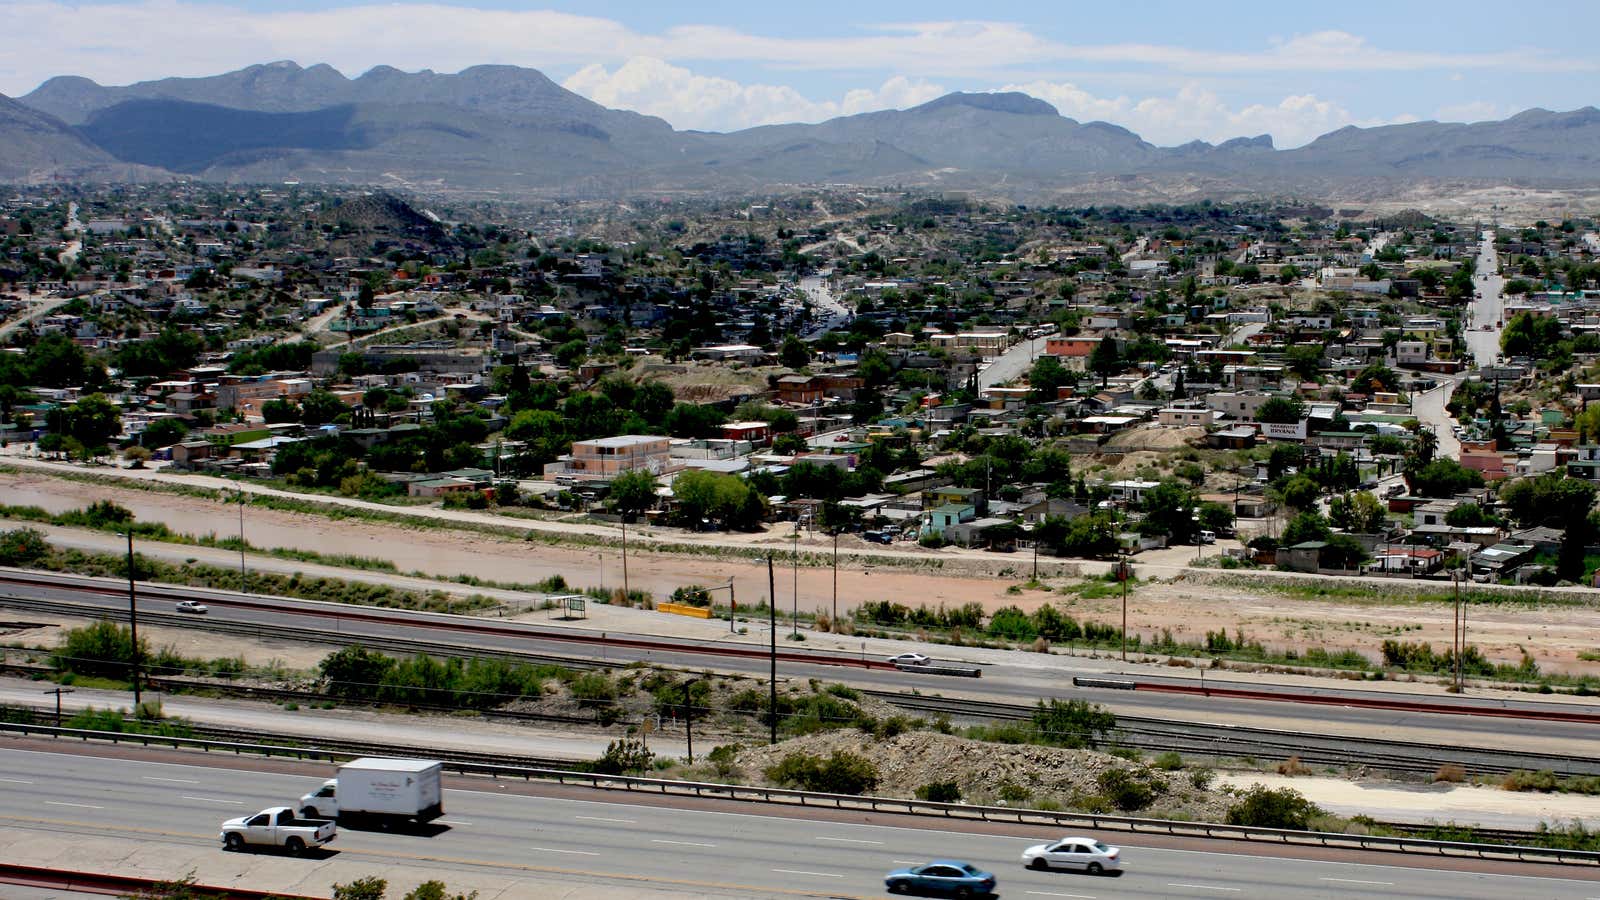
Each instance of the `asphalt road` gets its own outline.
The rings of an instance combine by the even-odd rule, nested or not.
[[[1600,752],[1600,736],[1594,726],[1556,721],[1428,713],[1125,690],[1072,687],[1073,675],[1106,675],[1105,662],[1091,659],[1023,654],[1018,661],[985,666],[981,681],[794,661],[779,661],[779,678],[815,678],[882,690],[922,692],[1029,704],[1042,697],[1079,698],[1102,704],[1118,714],[1178,720],[1230,723],[1342,735],[1366,735],[1454,745],[1571,753]],[[202,628],[215,621],[256,627],[262,637],[273,637],[286,627],[313,629],[348,636],[398,637],[509,652],[644,662],[767,677],[768,659],[711,655],[705,649],[729,646],[719,641],[674,638],[650,649],[597,646],[562,640],[560,633],[521,623],[405,611],[342,607],[276,598],[251,598],[247,606],[215,592],[194,592],[212,607],[208,616],[172,620]],[[85,591],[74,586],[75,576],[58,576],[48,585],[6,585],[4,595],[82,603],[120,612],[126,610],[126,597]],[[1540,702],[1436,697],[1430,703],[1535,710],[1550,709]],[[1253,687],[1340,699],[1364,695],[1360,690],[1249,685]],[[141,608],[170,614],[172,601],[148,598]],[[1140,682],[1179,681],[1141,672]],[[806,653],[780,639],[779,653]],[[751,622],[753,635],[765,630],[765,622]],[[1568,708],[1596,711],[1595,704],[1574,704]]]
[[[366,862],[375,875],[396,864],[431,867],[459,890],[486,876],[513,876],[519,883],[500,896],[550,896],[556,889],[547,880],[671,889],[708,896],[883,896],[882,875],[890,869],[935,857],[963,858],[997,873],[1002,896],[1079,898],[1272,897],[1287,900],[1373,896],[1422,898],[1589,897],[1600,886],[1577,879],[1597,874],[1587,869],[1547,877],[1552,870],[1383,854],[1328,853],[1319,849],[1260,848],[1237,842],[1181,842],[1140,835],[1122,843],[1129,872],[1117,879],[1025,871],[1017,860],[1023,847],[1056,836],[1045,829],[876,816],[880,824],[861,824],[822,812],[747,805],[712,809],[708,804],[534,787],[513,793],[485,780],[449,779],[442,829],[433,836],[341,829],[331,855],[297,860],[273,854],[225,854],[217,845],[217,825],[224,819],[292,801],[327,775],[327,767],[287,767],[298,774],[255,770],[248,764],[216,759],[197,765],[0,748],[6,790],[0,792],[0,818],[11,859],[30,847],[19,835],[45,837],[59,845],[129,837],[140,842],[142,868],[169,866],[174,878],[193,868],[203,884],[225,880],[261,889],[314,891],[333,879],[328,857],[344,865]]]
[[[1475,269],[1476,296],[1471,306],[1471,318],[1467,326],[1466,342],[1478,366],[1492,366],[1500,352],[1501,320],[1503,316],[1503,301],[1501,293],[1505,280],[1499,273],[1498,257],[1494,248],[1493,231],[1486,231],[1483,236]],[[1490,331],[1482,331],[1482,325],[1490,325]]]

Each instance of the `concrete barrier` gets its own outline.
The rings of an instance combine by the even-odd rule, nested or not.
[[[708,619],[712,617],[712,609],[684,604],[666,602],[656,604],[657,611],[678,615],[703,619]]]

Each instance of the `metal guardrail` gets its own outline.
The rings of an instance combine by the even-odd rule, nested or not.
[[[1538,847],[1250,827],[1234,825],[1022,809],[685,781],[440,759],[445,769],[460,774],[529,781],[539,780],[581,784],[596,789],[847,809],[860,809],[909,815],[1039,825],[1061,830],[1094,830],[1267,842],[1290,845],[1333,847],[1442,856],[1557,863],[1563,865],[1600,865],[1600,852]],[[349,754],[322,749],[234,743],[200,739],[0,723],[0,731],[51,737],[167,745],[221,751],[333,760]]]
[[[920,664],[896,663],[895,667],[902,671],[913,673],[961,677],[980,678],[982,674],[982,669],[978,667],[936,663]]]

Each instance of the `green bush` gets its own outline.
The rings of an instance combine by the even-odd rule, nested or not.
[[[1152,803],[1156,795],[1156,791],[1153,785],[1142,780],[1125,769],[1115,768],[1103,771],[1097,779],[1097,783],[1107,798],[1117,809],[1128,812],[1144,809]]]
[[[1153,767],[1166,771],[1173,771],[1183,768],[1183,761],[1181,756],[1178,752],[1172,751],[1166,751],[1156,756],[1152,763]]]
[[[716,746],[705,757],[706,761],[711,764],[719,778],[726,779],[733,775],[737,771],[736,758],[739,751],[743,749],[741,744],[736,743]]]
[[[958,803],[961,799],[961,792],[957,783],[953,781],[939,781],[922,785],[915,790],[916,798],[925,801],[943,803]]]
[[[49,555],[51,551],[50,545],[44,534],[36,529],[25,527],[0,533],[0,565],[16,567],[27,567]]]
[[[589,766],[595,773],[616,775],[649,771],[654,761],[654,754],[644,744],[642,740],[627,738],[622,738],[610,742],[604,754]]]
[[[1116,718],[1113,714],[1096,705],[1077,699],[1064,702],[1057,699],[1040,700],[1031,717],[1031,723],[1041,743],[1073,748],[1094,747],[1116,728]]]
[[[1015,641],[1029,641],[1040,635],[1033,620],[1017,606],[1007,606],[995,612],[991,617],[987,629],[988,635]]]
[[[1322,810],[1294,790],[1287,788],[1273,790],[1259,784],[1254,784],[1242,795],[1240,801],[1229,808],[1226,815],[1226,824],[1252,827],[1305,830],[1313,818],[1323,814]]]
[[[135,656],[135,648],[130,628],[106,621],[100,621],[88,626],[69,629],[64,636],[61,644],[51,657],[51,665],[59,671],[69,671],[84,675],[100,676],[125,680],[131,677]],[[138,649],[138,658],[149,659],[148,641],[141,638]]]
[[[836,750],[826,759],[802,752],[791,753],[764,772],[768,780],[785,787],[827,793],[858,795],[866,793],[877,786],[878,773],[869,760],[848,751]]]

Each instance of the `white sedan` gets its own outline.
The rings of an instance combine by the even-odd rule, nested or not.
[[[1039,870],[1060,869],[1086,872],[1091,875],[1109,874],[1119,875],[1123,872],[1119,850],[1089,837],[1069,836],[1053,843],[1041,844],[1030,847],[1022,853],[1021,860],[1028,868]]]
[[[912,652],[900,654],[890,657],[888,661],[895,665],[904,665],[923,666],[931,663],[931,659],[923,654]]]
[[[176,611],[184,613],[204,614],[208,612],[208,607],[200,602],[191,600],[179,601],[176,605]]]

